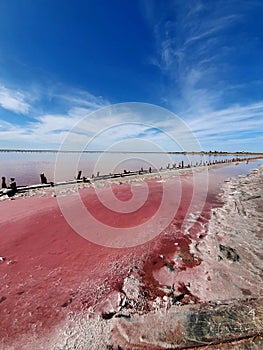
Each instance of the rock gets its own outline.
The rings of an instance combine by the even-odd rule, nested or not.
[[[136,301],[139,299],[140,293],[140,281],[134,276],[133,275],[126,277],[124,280],[123,287],[122,289],[128,299]]]
[[[25,293],[25,291],[23,290],[18,292],[17,291],[17,295],[21,295]]]
[[[112,318],[116,313],[117,312],[104,312],[106,313],[102,313],[102,318],[106,320],[108,320]]]
[[[97,311],[101,314],[103,319],[109,319],[111,318],[118,312],[123,308],[126,302],[126,298],[124,294],[117,291],[113,291],[113,292],[109,294],[106,300],[105,300],[96,307]]]
[[[7,299],[5,296],[1,296],[3,297],[0,297],[0,303],[1,303]]]
[[[184,298],[185,294],[186,293],[183,293],[179,294],[179,295],[172,298],[172,303],[173,305],[177,303],[178,302],[179,302]]]
[[[219,246],[220,251],[224,256],[225,258],[234,262],[240,261],[239,260],[240,258],[235,249],[228,246],[225,246],[221,244]]]
[[[72,303],[73,299],[71,298],[68,299],[68,300],[61,305],[61,307],[66,307]]]

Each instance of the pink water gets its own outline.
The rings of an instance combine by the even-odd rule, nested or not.
[[[203,156],[199,155],[169,154],[127,154],[122,153],[116,154],[103,154],[95,153],[73,154],[70,153],[61,155],[58,159],[56,153],[18,153],[12,152],[10,153],[0,152],[0,176],[5,176],[8,182],[10,177],[15,177],[18,185],[30,185],[40,183],[40,173],[44,172],[47,177],[48,181],[60,180],[59,181],[72,179],[77,175],[78,170],[82,170],[83,175],[89,177],[93,174],[97,174],[98,170],[102,174],[107,174],[111,172],[120,172],[124,170],[137,170],[142,167],[147,169],[150,167],[155,168],[166,167],[169,162],[171,164],[183,161],[185,165],[192,162],[209,161],[231,158],[233,156]],[[233,169],[233,173],[241,173],[244,171],[249,171],[249,166],[244,168],[240,167]]]

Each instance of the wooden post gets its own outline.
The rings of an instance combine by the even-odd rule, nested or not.
[[[41,173],[40,176],[41,180],[41,184],[47,184],[47,179],[45,175],[43,174],[45,173]]]
[[[7,188],[6,182],[6,178],[4,177],[2,177],[2,186],[1,187],[3,188]]]
[[[10,178],[10,188],[14,190],[15,191],[17,191],[17,186],[15,180],[15,178]]]

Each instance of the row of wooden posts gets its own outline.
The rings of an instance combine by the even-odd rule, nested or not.
[[[98,171],[96,175],[92,174],[91,178],[86,177],[82,175],[82,171],[80,170],[75,178],[74,182],[89,182],[98,180],[130,176],[135,175],[141,175],[151,173],[156,173],[165,171],[170,170],[190,168],[195,167],[215,165],[217,164],[244,161],[248,162],[250,160],[247,158],[231,158],[233,159],[215,160],[211,161],[191,162],[185,166],[184,160],[178,163],[172,163],[171,165],[169,162],[165,168],[161,167],[159,169],[155,169],[151,167],[147,169],[142,168],[141,166],[140,170],[134,171],[129,171],[125,170],[121,173],[110,173],[106,175],[101,175]],[[15,178],[11,178],[9,186],[7,186],[5,177],[2,177],[2,189],[10,189],[14,192],[16,192],[23,189],[33,187],[31,186],[25,186],[17,187],[15,180]],[[41,185],[33,185],[34,187],[39,186],[37,187],[55,186],[54,182],[48,182],[48,181],[44,173],[41,173],[40,176]],[[68,181],[57,183],[55,185],[61,184],[65,184],[71,182],[72,181]]]
[[[97,180],[102,179],[118,177],[122,177],[134,175],[140,175],[150,173],[156,173],[169,170],[182,169],[204,166],[209,166],[218,164],[235,162],[242,161],[247,161],[248,163],[248,159],[240,158],[234,158],[230,159],[218,160],[211,161],[191,162],[186,165],[185,166],[184,161],[178,163],[172,163],[174,164],[168,163],[165,168],[161,167],[158,169],[154,169],[151,167],[147,168],[149,169],[144,169],[143,166],[140,170],[134,171],[130,171],[124,170],[123,173],[115,173],[113,174],[111,173],[107,175],[100,175],[100,172],[97,172],[97,175],[92,174],[91,179]],[[77,179],[81,179],[81,172],[80,170]]]

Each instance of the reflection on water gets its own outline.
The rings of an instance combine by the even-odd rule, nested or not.
[[[57,173],[56,180],[64,180],[73,179],[77,174],[77,170],[82,170],[82,174],[89,177],[94,173],[100,172],[100,174],[105,174],[117,172],[122,172],[124,169],[129,170],[139,170],[141,167],[146,168],[150,167],[155,168],[166,167],[168,163],[172,164],[182,162],[186,165],[192,162],[194,164],[203,161],[209,161],[232,158],[233,156],[198,155],[172,154],[126,153],[111,154],[107,153],[88,153],[78,154],[66,153],[59,156],[59,168]],[[4,176],[8,179],[11,177],[15,177],[18,185],[26,185],[35,184],[40,182],[40,173],[44,172],[49,181],[54,181],[54,173],[57,157],[56,153],[10,153],[0,152],[0,176]],[[231,170],[231,176],[242,173],[249,172],[250,168],[256,167],[257,162],[249,164],[241,163],[235,167],[225,167],[220,170],[225,178],[225,171]]]
[[[252,169],[259,168],[263,163],[263,159],[259,160],[257,160],[248,162],[248,163],[244,162],[234,163],[227,166],[220,167],[215,169],[210,169],[209,172],[210,177],[212,182],[213,182],[210,187],[210,193],[213,194],[217,194],[219,189],[221,185],[226,179],[230,179],[231,177],[235,177],[244,174],[249,174]]]

